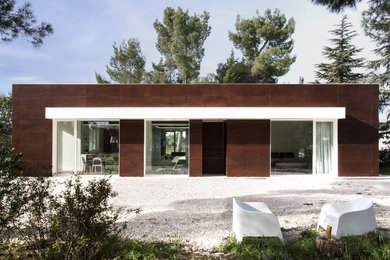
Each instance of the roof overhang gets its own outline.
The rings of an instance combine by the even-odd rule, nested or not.
[[[166,120],[181,119],[199,119],[210,120],[233,119],[315,119],[345,119],[345,107],[46,107],[46,119],[84,119],[89,120],[93,119],[97,120],[102,119],[106,120],[133,119],[162,119]]]

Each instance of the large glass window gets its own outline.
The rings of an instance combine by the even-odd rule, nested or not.
[[[313,139],[313,121],[271,121],[271,174],[282,173],[312,173]]]
[[[119,167],[119,122],[115,121],[79,121],[77,124],[77,164],[78,172],[89,173],[105,173],[109,174],[114,173],[118,173]]]
[[[72,121],[65,121],[63,122],[57,122],[57,173],[73,173],[75,165],[75,156],[74,133],[74,125]]]
[[[157,175],[172,174],[176,175],[181,174],[188,174],[188,121],[146,121],[146,163],[145,171],[147,175],[159,174]]]

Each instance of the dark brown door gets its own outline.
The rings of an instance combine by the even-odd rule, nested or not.
[[[204,175],[211,174],[225,174],[225,142],[224,137],[225,135],[224,122],[203,122],[202,133],[202,170]]]

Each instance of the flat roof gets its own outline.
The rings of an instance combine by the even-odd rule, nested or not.
[[[45,115],[46,119],[70,119],[79,120],[83,119],[88,120],[94,119],[98,120],[141,119],[180,120],[191,119],[221,120],[228,119],[281,119],[344,119],[346,114],[345,107],[46,107]]]

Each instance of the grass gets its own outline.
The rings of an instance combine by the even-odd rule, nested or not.
[[[315,241],[319,232],[312,230],[306,230],[302,232],[300,237],[289,241],[284,244],[277,238],[253,238],[245,237],[241,243],[237,243],[236,239],[231,237],[225,238],[222,244],[214,249],[212,253],[222,253],[220,257],[209,258],[202,256],[196,255],[192,252],[188,252],[184,250],[184,246],[179,239],[174,239],[168,242],[155,242],[145,243],[135,240],[129,239],[123,240],[115,239],[111,241],[109,245],[104,247],[104,254],[95,259],[130,259],[134,260],[143,259],[277,259],[289,260],[302,259],[333,259],[322,255],[315,249]],[[360,236],[350,236],[342,238],[343,246],[343,256],[339,259],[390,259],[390,237],[384,236],[379,229],[377,233],[373,232]],[[29,250],[21,245],[14,245],[6,247],[3,245],[0,246],[0,259],[32,259],[29,254]],[[8,257],[3,253],[12,251],[13,257]]]
[[[227,238],[215,251],[227,253],[234,259],[309,259],[334,259],[320,254],[315,247],[315,241],[319,232],[312,230],[307,230],[302,232],[299,238],[288,241],[284,246],[278,238],[244,238],[242,242],[238,243],[234,238]],[[390,238],[383,236],[380,230],[377,232],[372,232],[362,236],[350,236],[342,238],[343,246],[343,255],[340,259],[390,259]]]

